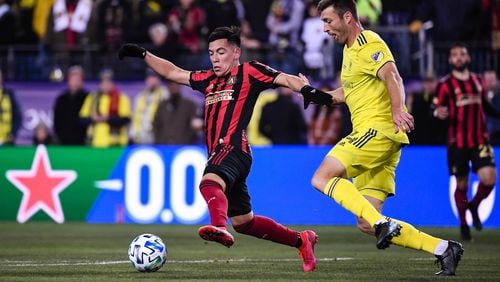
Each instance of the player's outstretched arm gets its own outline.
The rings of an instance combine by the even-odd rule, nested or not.
[[[149,52],[144,48],[136,44],[126,43],[121,46],[118,52],[118,58],[121,60],[126,57],[131,57],[142,58],[150,68],[151,68],[155,71],[164,77],[168,80],[175,82],[180,84],[189,85],[190,71],[185,70],[175,65],[169,61],[156,56]]]
[[[331,95],[308,85],[308,81],[301,78],[297,76],[282,73],[275,79],[274,83],[277,85],[287,87],[293,90],[302,94],[304,101],[304,109],[306,109],[311,102],[316,104],[330,106],[336,104]]]

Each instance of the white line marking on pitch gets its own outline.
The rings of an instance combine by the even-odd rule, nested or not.
[[[50,263],[38,263],[34,261],[6,260],[1,260],[0,264],[11,267],[26,267],[31,266],[35,267],[46,266],[77,266],[100,265],[105,265],[128,264],[131,262],[127,260],[113,261],[65,261]],[[227,263],[233,262],[238,263],[242,262],[247,263],[276,262],[288,262],[301,261],[298,259],[255,259],[244,258],[240,259],[218,259],[196,260],[167,260],[167,263],[172,264],[172,263],[191,264],[218,263],[218,262]],[[348,257],[338,257],[336,258],[318,258],[317,261],[343,261],[356,260],[356,258]],[[410,260],[421,261],[434,260],[434,258],[410,258]]]
[[[127,260],[117,261],[66,261],[51,263],[39,263],[32,261],[13,261],[5,260],[1,262],[1,263],[7,266],[22,267],[35,266],[76,266],[99,265],[104,265],[127,264],[131,262]],[[205,263],[230,262],[242,262],[249,263],[272,262],[286,262],[301,261],[298,259],[252,259],[244,258],[242,259],[220,259],[198,260],[167,260],[167,263],[201,264]],[[319,261],[341,261],[354,260],[354,258],[346,257],[340,257],[336,258],[322,258],[316,259]]]

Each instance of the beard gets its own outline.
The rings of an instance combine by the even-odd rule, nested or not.
[[[451,65],[453,71],[454,70],[460,72],[462,72],[467,69],[468,69],[470,63],[468,62],[465,63],[461,65]]]

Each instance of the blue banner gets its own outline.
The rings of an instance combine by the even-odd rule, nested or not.
[[[206,159],[206,153],[203,147],[169,146],[154,147],[144,146],[126,148],[108,179],[97,181],[94,186],[102,190],[86,220],[91,223],[135,223],[204,224],[209,222],[205,203],[199,192],[197,186],[202,176]],[[254,159],[251,173],[247,182],[252,200],[254,213],[271,217],[284,224],[329,224],[348,225],[355,224],[355,218],[331,199],[313,189],[310,183],[311,177],[330,148],[326,147],[275,146],[253,148]],[[456,226],[458,222],[453,198],[454,186],[454,178],[448,176],[446,157],[446,149],[442,147],[421,147],[411,146],[403,149],[402,157],[396,173],[396,196],[387,200],[383,211],[385,215],[422,226]],[[500,213],[495,202],[496,188],[480,207],[480,215],[485,227],[500,227]],[[472,175],[470,180],[469,199],[476,192],[478,181],[476,176]]]

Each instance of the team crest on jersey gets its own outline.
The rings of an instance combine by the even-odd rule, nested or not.
[[[376,63],[381,62],[384,57],[384,53],[382,51],[379,51],[375,52],[375,53],[371,55],[372,60]]]
[[[226,82],[227,85],[234,85],[236,82],[237,81],[236,76],[231,76]]]

